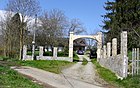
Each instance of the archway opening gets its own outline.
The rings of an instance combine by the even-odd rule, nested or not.
[[[97,62],[98,60],[99,59],[101,55],[99,54],[101,54],[102,42],[102,33],[100,32],[97,33],[97,35],[74,35],[74,33],[72,32],[70,32],[69,43],[69,56],[71,59],[72,62],[73,60],[73,49],[74,51],[73,47],[74,49],[73,44],[74,40],[81,38],[86,38],[93,39],[97,41]]]
[[[97,40],[90,38],[77,38],[79,39],[75,39],[73,42],[73,61],[76,62],[83,61],[83,59],[87,61],[91,61],[91,59],[96,59],[97,57]]]

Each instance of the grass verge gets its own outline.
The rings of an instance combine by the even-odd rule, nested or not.
[[[51,60],[35,60],[33,61],[21,61],[20,64],[25,66],[29,66],[41,69],[51,72],[59,74],[60,72],[61,74],[61,70],[64,69],[64,68],[69,66],[73,64],[73,63],[67,61],[63,61]]]
[[[11,69],[10,70],[10,66],[19,66],[23,65],[30,66],[42,69],[48,71],[56,73],[60,73],[63,68],[73,64],[73,63],[65,61],[55,61],[57,60],[53,61],[55,60],[49,61],[46,60],[42,61],[44,60],[40,61],[42,60],[38,61],[20,61],[17,59],[9,58],[5,58],[7,59],[1,59],[0,62],[0,88],[8,88],[6,87],[15,88],[43,88],[44,86],[45,85],[40,85],[33,82],[32,82],[30,78],[29,79],[18,73],[18,72]]]
[[[78,62],[79,60],[79,58],[75,52],[73,55],[73,60],[74,62]]]
[[[9,66],[4,66],[0,65],[0,88],[42,88],[44,87],[38,84],[33,83],[32,81],[25,77],[24,77],[20,74],[19,74],[15,71],[9,68]]]
[[[88,62],[85,58],[83,58],[82,65],[86,65]]]
[[[93,59],[92,61],[93,63],[96,67],[97,72],[101,78],[105,79],[104,80],[112,85],[113,85],[117,88],[140,88],[140,75],[138,76],[130,77],[132,76],[127,77],[127,78],[122,80],[118,79],[114,73],[109,70],[105,68],[100,66],[98,62],[97,63],[96,59]]]

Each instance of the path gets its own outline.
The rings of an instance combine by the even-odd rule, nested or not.
[[[83,57],[84,58],[89,62],[91,61],[89,57],[86,55],[78,55],[79,59],[79,61],[83,61]]]
[[[84,82],[89,83],[93,85],[96,85],[97,88],[101,87],[100,88],[104,86],[102,85],[108,85],[106,82],[99,78],[97,74],[96,75],[96,70],[94,65],[93,65],[91,61],[87,56],[83,55],[78,55],[80,61],[83,61],[83,57],[84,58],[89,62],[85,65],[82,65],[82,62],[78,62],[74,65],[73,66],[63,70],[62,73],[67,77],[73,78]],[[90,88],[92,88],[91,86]]]
[[[77,63],[71,67],[68,68],[63,70],[62,73],[63,74],[56,74],[49,72],[39,69],[31,67],[24,66],[20,67],[13,67],[11,68],[17,71],[22,74],[29,76],[36,79],[37,80],[43,83],[45,83],[53,86],[51,88],[79,88],[102,88],[106,87],[101,84],[100,83],[104,82],[102,81],[99,82],[98,77],[95,73],[94,64],[93,66],[92,62],[88,62],[88,64],[84,66],[83,67],[82,62],[79,62]]]

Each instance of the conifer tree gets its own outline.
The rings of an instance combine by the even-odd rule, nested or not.
[[[107,12],[104,16],[103,14],[104,19],[103,24],[104,22],[103,29],[108,30],[107,34],[106,41],[112,41],[110,40],[114,37],[118,38],[119,41],[120,39],[120,33],[123,31],[127,31],[128,33],[128,48],[132,48],[133,46],[138,47],[140,46],[140,41],[137,40],[138,39],[140,40],[140,35],[139,37],[140,31],[139,32],[140,28],[140,1],[138,0],[116,0],[112,1],[108,1],[105,3],[105,7],[104,7]],[[120,45],[120,41],[118,42],[119,44],[117,45]]]

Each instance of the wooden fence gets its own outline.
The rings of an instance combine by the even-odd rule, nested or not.
[[[132,60],[130,60],[132,63],[132,76],[136,75],[140,75],[140,65],[139,52],[139,48],[133,48],[132,51]]]

